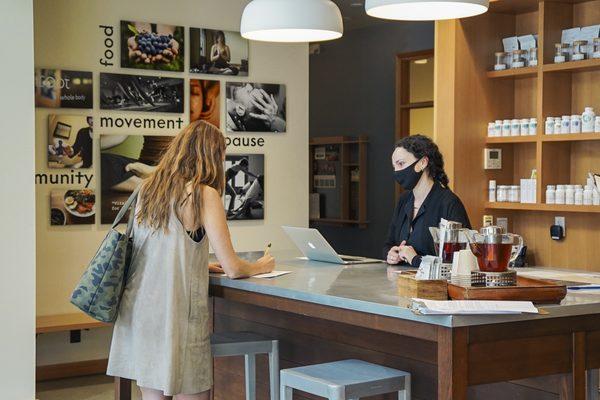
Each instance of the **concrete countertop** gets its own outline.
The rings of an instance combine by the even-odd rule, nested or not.
[[[600,291],[589,292],[581,291],[576,292],[570,291],[567,296],[560,305],[540,305],[548,314],[453,316],[425,316],[416,314],[410,309],[411,299],[397,295],[396,276],[394,272],[406,268],[389,266],[385,263],[377,264],[367,264],[348,266],[317,262],[299,258],[300,253],[293,251],[272,253],[276,260],[276,270],[292,271],[291,274],[269,279],[254,278],[233,280],[222,275],[210,274],[210,285],[220,286],[339,308],[448,327],[470,326],[581,315],[600,314]],[[261,256],[262,252],[240,253],[241,258],[254,260]]]

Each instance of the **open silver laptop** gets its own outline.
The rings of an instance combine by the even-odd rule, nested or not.
[[[359,257],[339,255],[330,245],[317,229],[283,226],[282,228],[303,254],[306,257],[311,260],[318,261],[349,265],[354,264],[381,263],[381,260]]]

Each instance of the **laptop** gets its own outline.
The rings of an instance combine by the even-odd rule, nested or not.
[[[281,227],[303,254],[306,257],[311,260],[347,265],[377,263],[382,263],[382,260],[351,256],[339,255],[330,245],[317,229],[283,226]]]

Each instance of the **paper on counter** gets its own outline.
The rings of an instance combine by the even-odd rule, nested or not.
[[[497,314],[514,314],[531,313],[536,314],[540,312],[530,301],[496,301],[454,300],[446,301],[422,299],[414,298],[416,311],[424,315],[474,315]]]
[[[273,278],[291,273],[293,271],[273,271],[269,273],[265,273],[252,276],[249,278],[263,278],[261,279],[268,278]],[[227,277],[227,273],[219,273],[215,274],[213,273],[212,275]]]
[[[260,274],[252,276],[252,278],[273,278],[291,273],[293,271],[273,271],[269,273]]]

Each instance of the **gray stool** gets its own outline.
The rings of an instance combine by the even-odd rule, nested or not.
[[[272,340],[251,332],[227,332],[223,333],[214,333],[211,337],[211,345],[213,357],[220,357],[245,355],[245,378],[246,400],[256,400],[256,382],[255,359],[255,354],[268,354],[269,358],[270,392],[270,400],[279,400],[278,390],[279,384],[279,365],[278,340]]]
[[[292,400],[293,388],[332,400],[350,400],[388,393],[398,392],[398,400],[411,400],[411,377],[409,373],[378,365],[358,360],[345,360],[334,362],[281,370],[281,400]]]

